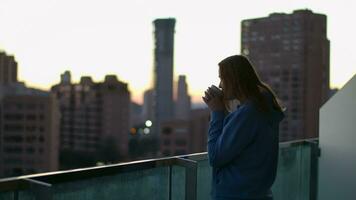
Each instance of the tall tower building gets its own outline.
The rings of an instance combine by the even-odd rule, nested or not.
[[[17,82],[17,63],[14,58],[15,57],[7,55],[5,52],[0,52],[0,85],[6,85]]]
[[[180,75],[178,80],[177,97],[176,105],[175,110],[175,118],[177,119],[186,120],[189,118],[191,109],[191,99],[189,95],[188,94],[186,79],[187,78],[183,75]]]
[[[286,119],[281,123],[280,132],[280,140],[283,141],[297,139],[318,137],[319,107],[327,100],[329,92],[329,42],[326,31],[327,17],[322,14],[316,14],[309,10],[296,10],[292,14],[276,13],[271,14],[267,17],[243,20],[241,24],[241,54],[246,55],[252,62],[259,74],[262,80],[270,85],[287,108],[286,113]]]
[[[155,29],[154,35],[155,40],[154,59],[154,120],[155,130],[159,130],[161,122],[168,120],[172,118],[174,114],[173,89],[173,65],[174,47],[175,19],[171,18],[167,19],[158,19],[153,22]],[[155,135],[158,135],[157,131]]]

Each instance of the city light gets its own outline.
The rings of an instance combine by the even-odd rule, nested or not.
[[[136,128],[132,128],[131,127],[130,132],[132,135],[136,134],[137,131]]]
[[[148,128],[144,128],[143,133],[145,134],[149,134],[150,133],[150,129]]]
[[[145,124],[147,127],[151,127],[152,125],[152,121],[148,120],[145,122]]]

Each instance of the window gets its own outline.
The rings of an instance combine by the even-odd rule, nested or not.
[[[282,37],[279,35],[272,35],[271,38],[272,40],[276,39],[280,39]]]
[[[4,136],[4,141],[7,142],[12,142],[19,143],[23,141],[23,137],[20,135],[13,135],[11,136]]]
[[[26,131],[31,132],[35,132],[37,128],[36,126],[27,126],[26,129]]]
[[[170,127],[164,127],[162,132],[164,132],[162,133],[168,135],[172,133],[172,128]]]
[[[4,118],[7,120],[21,120],[25,117],[21,114],[5,114]]]
[[[42,135],[39,136],[39,141],[42,142],[44,142],[44,136]]]
[[[185,146],[186,144],[186,140],[184,139],[177,139],[175,142],[176,145],[179,146]]]
[[[28,115],[26,117],[27,120],[36,120],[37,116],[32,114]]]
[[[34,147],[29,147],[26,149],[26,153],[33,154],[35,151]]]
[[[36,136],[34,135],[29,135],[26,137],[26,141],[30,143],[32,143],[36,140]]]
[[[6,147],[4,148],[4,152],[9,153],[22,153],[23,151],[22,147],[16,146],[12,146],[10,147]]]
[[[170,145],[171,143],[169,139],[165,139],[164,141],[164,145]]]
[[[37,107],[37,105],[35,104],[27,104],[26,108],[29,110],[35,110]]]
[[[11,124],[5,124],[4,129],[5,131],[14,132],[23,131],[24,129],[25,128],[21,125]]]

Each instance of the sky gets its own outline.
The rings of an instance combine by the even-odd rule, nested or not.
[[[132,100],[138,103],[142,103],[143,92],[153,86],[153,53],[154,47],[153,34],[154,28],[152,22],[158,18],[176,18],[174,60],[174,79],[178,80],[178,75],[187,75],[188,89],[193,101],[198,104],[205,89],[212,84],[218,84],[218,62],[228,56],[240,53],[240,22],[244,19],[263,17],[275,12],[291,13],[295,10],[302,9],[309,9],[316,13],[327,14],[327,34],[330,41],[330,83],[332,88],[336,87],[341,88],[356,72],[356,29],[353,24],[356,17],[356,1],[350,0],[202,0],[30,0],[0,0],[0,49],[11,55],[14,55],[19,67],[18,74],[19,80],[25,82],[27,86],[48,90],[53,85],[60,82],[60,74],[67,70],[71,71],[73,82],[78,82],[81,76],[91,76],[94,81],[102,81],[106,74],[116,74],[119,80],[127,83],[131,92]]]

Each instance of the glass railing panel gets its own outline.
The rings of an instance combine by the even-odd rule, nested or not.
[[[36,200],[36,198],[33,193],[30,189],[26,190],[21,190],[17,192],[18,199],[19,200]],[[10,191],[8,192],[0,192],[0,200],[18,200],[15,197],[16,196],[15,194],[16,192],[14,191]]]
[[[181,200],[185,199],[185,182],[186,174],[185,176],[186,171],[184,167],[178,166],[172,166],[172,183],[171,181],[172,187],[171,186],[172,196],[172,200]]]
[[[197,178],[198,176],[197,191],[197,200],[209,200],[211,199],[210,194],[211,189],[212,171],[211,173],[212,168],[210,167],[209,162],[208,160],[200,160],[202,161],[198,161],[198,172]]]
[[[311,184],[311,173],[312,173],[311,169],[312,167],[311,162],[313,158],[312,157],[312,150],[313,152],[312,146],[308,144],[304,144],[303,146],[302,144],[301,153],[302,154],[301,161],[301,171],[300,175],[301,179],[300,198],[301,199],[305,200],[310,199],[310,195],[311,191],[310,192]]]
[[[0,192],[0,200],[13,200],[14,198],[14,193],[12,192]]]
[[[168,199],[169,189],[169,167],[158,167],[152,169],[142,170],[126,173],[122,173],[115,175],[94,178],[66,183],[53,185],[52,192],[53,190],[53,200],[102,200],[123,199],[127,200],[150,199]]]
[[[272,189],[275,200],[299,200],[310,199],[310,189],[311,147],[308,143],[301,143],[285,147],[280,147],[279,152],[279,159],[276,179]],[[212,169],[209,164],[206,156],[203,160],[198,161],[198,184],[197,199],[202,200],[211,199],[210,197],[212,173]]]
[[[272,189],[275,200],[282,200],[286,199],[293,200],[298,200],[309,199],[309,190],[310,162],[311,150],[309,145],[303,144],[299,145],[281,148],[279,150],[279,159],[276,179]]]
[[[187,170],[186,166],[173,162],[170,164],[157,167],[128,172],[105,176],[98,174],[92,178],[60,183],[57,182],[52,184],[51,191],[54,200],[69,200],[74,199],[78,200],[85,199],[89,200],[94,199],[106,200],[118,198],[127,200],[134,199],[169,199],[176,200],[185,199],[186,193],[186,174]],[[275,200],[307,200],[312,196],[313,188],[312,180],[316,173],[312,170],[317,158],[313,156],[317,147],[305,142],[297,142],[299,143],[282,144],[279,150],[279,160],[276,179],[272,188]],[[207,153],[198,154],[183,156],[187,159],[193,160],[197,162],[197,200],[210,200],[210,196],[212,175],[212,169],[209,164]],[[18,197],[19,200],[29,200],[36,199],[31,188],[19,192]],[[13,191],[0,193],[0,200],[6,199],[14,199]]]
[[[25,190],[19,191],[18,196],[19,196],[19,200],[36,200],[36,197],[34,193],[29,189],[27,190]]]

